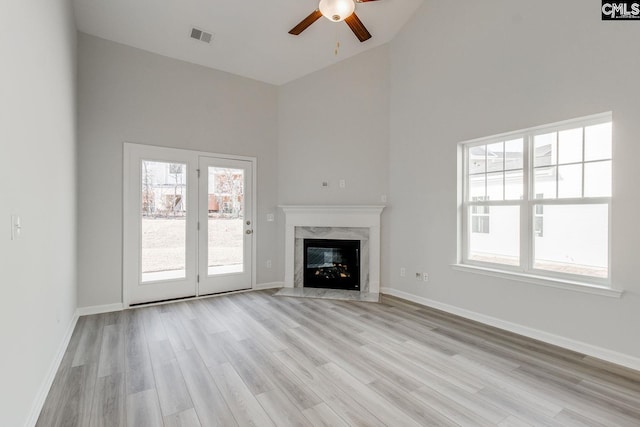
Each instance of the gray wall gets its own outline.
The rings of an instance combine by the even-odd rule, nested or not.
[[[487,3],[465,0],[457,3],[454,10],[448,2],[428,1],[391,44],[391,201],[394,207],[391,224],[392,242],[390,262],[392,287],[407,293],[640,358],[640,342],[637,338],[640,321],[640,282],[637,278],[637,245],[640,238],[637,216],[640,206],[638,195],[640,145],[636,142],[640,131],[640,86],[636,83],[640,69],[640,55],[630,53],[630,41],[640,39],[640,26],[627,22],[600,22],[599,1],[570,0],[558,1],[493,0]],[[614,284],[628,290],[621,300],[455,271],[449,265],[456,262],[456,144],[461,141],[611,110],[613,114],[614,153],[612,277]],[[399,276],[400,267],[430,273],[430,283],[416,282],[409,273],[405,279]]]
[[[277,107],[277,88],[263,83],[149,53],[80,33],[79,38],[78,90],[79,124],[78,132],[79,214],[78,269],[79,307],[122,302],[122,212],[123,142],[130,142],[227,154],[253,156],[258,158],[257,187],[257,283],[269,283],[280,279],[276,268],[266,269],[266,260],[271,259],[276,266],[279,261],[273,243],[276,239],[276,222],[266,222],[266,214],[276,211],[277,183],[276,165]]]
[[[383,204],[380,196],[389,194],[389,45],[383,45],[279,87],[278,114],[278,184],[280,204],[308,204],[313,205],[348,204]],[[382,220],[383,259],[387,254],[385,250],[389,240],[387,223],[389,211],[385,209]],[[280,212],[279,254],[284,252],[284,231],[283,214]],[[387,272],[383,266],[381,280],[384,285]],[[339,181],[345,179],[345,188],[339,188]],[[321,187],[324,180],[330,184],[328,188]]]
[[[0,426],[20,426],[26,423],[43,388],[60,346],[71,323],[76,306],[75,262],[76,258],[76,209],[75,132],[76,124],[75,85],[75,27],[69,2],[65,0],[38,1],[23,0],[16,2],[3,2],[0,18],[0,51],[2,55],[0,70],[0,147],[2,194],[0,202],[0,264],[2,295],[0,302],[0,336],[3,344],[0,368]],[[11,241],[10,217],[13,213],[21,216],[23,229],[20,240]]]
[[[389,115],[389,48],[384,45],[341,62],[279,87],[278,114],[279,201],[285,204],[380,204],[381,196],[388,193]],[[345,179],[346,188],[339,188],[340,179]],[[323,181],[329,181],[328,189],[321,186]]]
[[[625,23],[599,21],[599,3],[594,0],[541,1],[493,0],[488,5],[465,0],[454,9],[441,2],[427,1],[394,41],[278,88],[136,50],[81,34],[80,38],[79,265],[80,306],[119,302],[121,298],[121,217],[122,141],[258,156],[259,160],[259,217],[258,282],[282,281],[283,217],[276,204],[378,204],[382,194],[388,195],[390,206],[383,217],[383,286],[573,340],[640,357],[634,326],[640,323],[640,284],[634,276],[635,243],[640,237],[635,218],[639,205],[634,183],[640,180],[640,170],[634,163],[640,152],[634,138],[640,131],[637,85],[632,83],[640,68],[640,57],[628,53],[629,41],[639,39],[640,27]],[[611,110],[614,115],[614,185],[612,271],[614,284],[628,290],[620,300],[455,271],[457,236],[457,189],[456,146],[459,141]],[[430,283],[415,281],[413,272],[430,272]],[[278,223],[264,223],[265,214],[277,211]],[[266,259],[275,261],[272,271],[263,267]],[[407,268],[407,278],[399,277],[400,266]],[[342,178],[347,188],[338,188]],[[323,190],[321,181],[331,184]]]

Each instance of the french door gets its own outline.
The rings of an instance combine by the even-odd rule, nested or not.
[[[125,164],[123,226],[123,292],[125,305],[201,295],[251,288],[253,280],[252,258],[253,248],[253,159],[229,158],[191,151],[130,144],[125,144]]]
[[[199,156],[200,181],[199,190],[199,252],[199,294],[202,295],[246,288],[250,287],[252,275],[251,266],[253,233],[252,198],[245,195],[252,195],[252,173],[251,162],[244,160],[227,159]]]

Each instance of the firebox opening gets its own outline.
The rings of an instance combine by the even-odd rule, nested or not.
[[[360,240],[309,239],[304,239],[304,287],[352,290],[360,290]]]

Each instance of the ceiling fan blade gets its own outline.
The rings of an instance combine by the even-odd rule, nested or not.
[[[315,10],[315,11],[302,20],[302,21],[289,31],[289,34],[298,35],[312,24],[322,16],[322,14],[319,10]]]
[[[371,38],[371,35],[361,21],[354,12],[353,14],[348,17],[344,20],[351,29],[358,39],[363,42]]]

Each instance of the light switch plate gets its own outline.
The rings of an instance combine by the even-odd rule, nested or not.
[[[16,215],[11,215],[11,240],[16,240],[20,237],[21,231],[21,220],[20,216]]]

